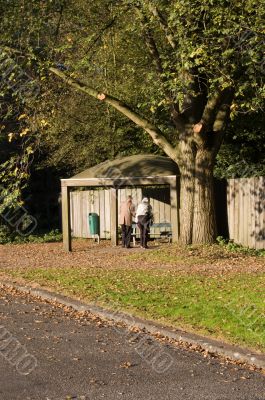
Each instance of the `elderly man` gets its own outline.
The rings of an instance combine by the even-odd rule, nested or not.
[[[135,215],[135,207],[132,201],[132,196],[128,196],[126,200],[127,201],[122,202],[120,208],[119,224],[121,225],[122,237],[122,247],[130,248],[131,237],[132,227],[132,219]]]

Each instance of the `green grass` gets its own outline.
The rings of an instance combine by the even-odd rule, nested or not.
[[[146,270],[108,270],[99,268],[83,269],[77,269],[69,268],[61,269],[45,268],[47,269],[13,270],[6,271],[14,277],[22,278],[27,281],[35,282],[88,301],[96,301],[111,308],[119,308],[147,318],[168,323],[173,326],[185,328],[235,343],[261,350],[265,350],[265,284],[265,274],[233,274],[208,276],[194,273],[190,275],[173,271],[163,271],[158,269]]]

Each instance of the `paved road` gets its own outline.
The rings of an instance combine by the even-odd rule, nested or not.
[[[0,290],[0,400],[63,400],[67,399],[86,400],[181,400],[265,400],[265,376],[233,365],[220,364],[216,359],[205,358],[200,354],[157,342],[145,335],[126,331],[125,329],[112,326],[95,318],[81,317],[74,313],[68,312],[54,305],[38,301],[30,297]],[[14,349],[17,345],[17,355]]]

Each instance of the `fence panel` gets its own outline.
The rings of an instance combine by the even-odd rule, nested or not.
[[[229,231],[230,239],[232,239],[239,244],[258,249],[265,249],[265,177],[255,177],[251,178],[229,179],[227,187],[227,198],[228,220]]]

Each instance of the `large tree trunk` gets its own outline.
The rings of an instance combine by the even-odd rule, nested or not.
[[[195,166],[194,201],[192,243],[213,243],[216,237],[216,222],[214,194],[213,168],[212,155],[209,150],[198,150],[196,155]]]
[[[180,213],[180,240],[182,244],[210,243],[214,242],[216,235],[216,222],[214,202],[213,164],[213,160],[214,156],[210,150],[201,149],[193,150],[191,144],[187,143],[185,145],[185,157],[180,167],[181,177]],[[184,148],[184,145],[182,145],[182,152]]]

